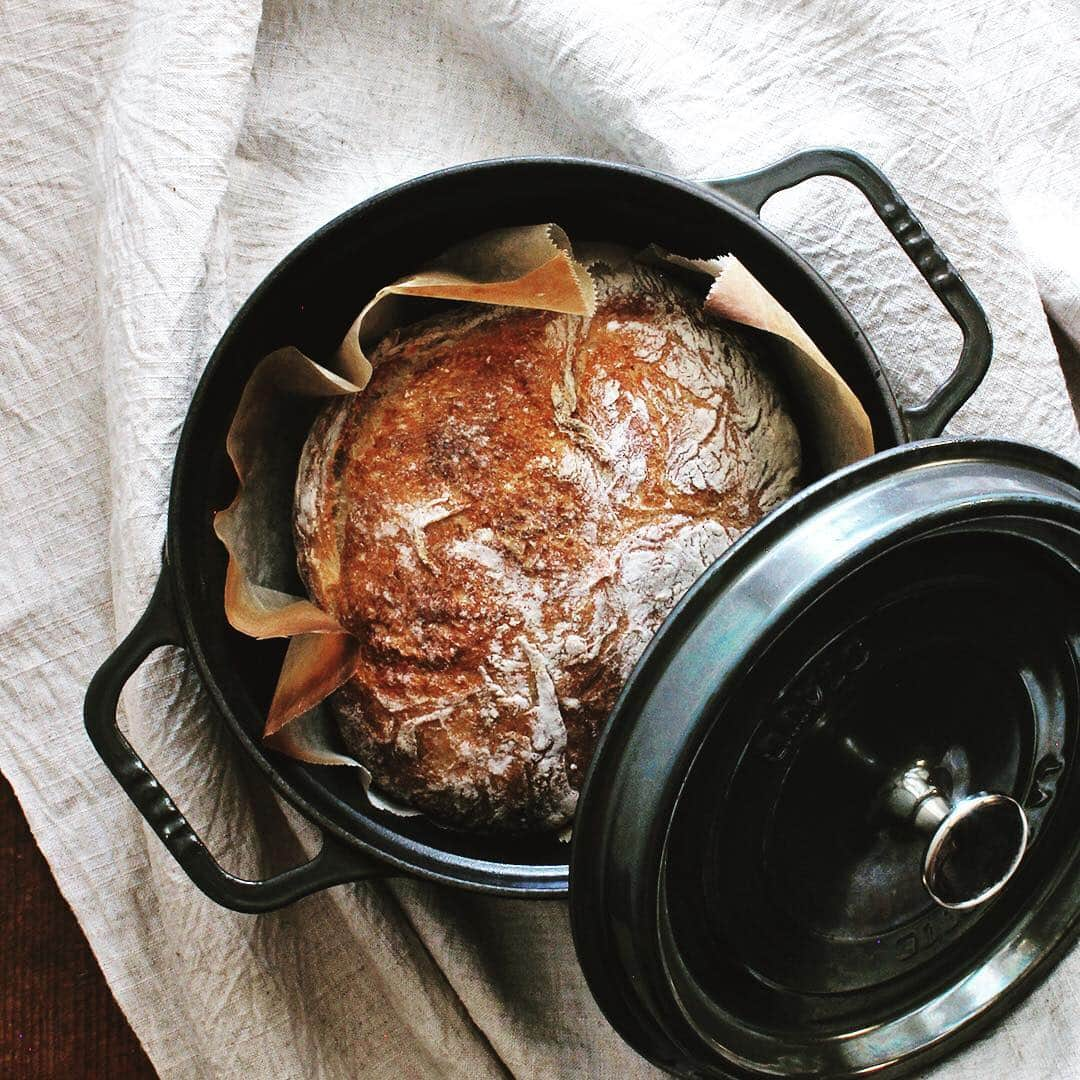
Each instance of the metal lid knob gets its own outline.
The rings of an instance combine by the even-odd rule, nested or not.
[[[957,910],[971,909],[997,895],[1018,869],[1026,849],[1029,831],[1026,813],[1016,800],[1004,794],[983,792],[967,796],[952,804],[934,783],[926,763],[920,761],[889,781],[883,793],[883,806],[889,815],[930,836],[923,864],[922,881],[930,896],[942,907]]]

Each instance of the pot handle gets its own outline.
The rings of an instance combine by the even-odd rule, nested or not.
[[[170,797],[120,731],[117,722],[117,704],[124,685],[151,652],[162,645],[184,645],[173,606],[167,563],[163,569],[146,612],[95,674],[88,687],[84,705],[85,727],[94,747],[115,778],[193,883],[214,902],[239,912],[256,913],[277,909],[329,886],[383,875],[385,871],[326,832],[319,852],[311,861],[261,881],[238,878],[221,867]]]
[[[706,182],[708,186],[732,199],[756,215],[771,196],[815,176],[828,175],[844,179],[857,186],[963,332],[963,344],[957,367],[924,404],[901,409],[911,437],[918,439],[939,436],[948,422],[979,386],[989,366],[992,350],[992,335],[984,310],[964,281],[885,175],[868,159],[850,149],[818,148],[802,151],[756,171],[731,178]]]

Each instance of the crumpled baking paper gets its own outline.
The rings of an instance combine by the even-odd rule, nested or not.
[[[417,272],[379,290],[361,311],[327,367],[292,348],[279,349],[261,360],[247,383],[228,434],[227,448],[240,482],[233,504],[216,515],[214,528],[229,552],[224,603],[232,627],[255,638],[286,637],[291,639],[267,717],[264,738],[278,750],[310,764],[358,766],[368,796],[386,809],[405,814],[407,809],[374,793],[368,768],[341,750],[332,719],[320,704],[352,674],[357,642],[336,620],[305,597],[289,591],[296,583],[292,500],[299,455],[317,405],[334,396],[362,393],[373,372],[366,350],[408,317],[402,298],[419,297],[510,306],[591,316],[596,305],[589,265],[641,258],[702,279],[706,313],[764,331],[808,419],[802,436],[814,444],[829,471],[873,453],[869,421],[857,398],[798,324],[734,256],[692,261],[653,246],[640,254],[613,244],[584,245],[578,259],[564,230],[553,223],[496,230],[457,245]]]

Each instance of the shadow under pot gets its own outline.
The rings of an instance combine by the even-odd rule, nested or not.
[[[703,186],[631,167],[566,159],[522,159],[458,167],[410,182],[367,201],[320,230],[280,264],[238,313],[207,366],[180,438],[171,491],[165,565],[146,614],[97,673],[86,695],[86,727],[100,755],[194,883],[219,904],[245,912],[269,911],[331,884],[401,873],[494,895],[568,898],[578,955],[590,988],[611,1024],[645,1057],[678,1075],[723,1077],[843,1075],[917,1068],[975,1035],[1036,984],[1080,929],[1080,779],[1076,774],[1080,646],[1080,473],[1071,464],[1025,445],[983,440],[928,442],[976,388],[990,360],[990,332],[979,304],[881,172],[849,150],[810,150],[749,175]],[[275,755],[259,739],[283,647],[237,635],[223,618],[224,552],[210,529],[212,512],[230,502],[236,481],[224,449],[227,428],[254,363],[277,346],[293,343],[314,357],[329,355],[356,314],[356,300],[461,240],[495,227],[556,220],[574,234],[703,254],[731,251],[796,318],[862,401],[882,453],[816,481],[752,529],[692,586],[645,651],[607,723],[583,786],[570,848],[556,840],[469,836],[375,810],[351,775]],[[115,725],[122,685],[156,646],[186,647],[216,710],[271,785],[324,833],[323,849],[308,863],[262,881],[239,880],[222,869]],[[922,407],[899,409],[872,348],[837,296],[757,216],[768,196],[814,175],[843,176],[863,192],[962,330],[965,343],[956,369]]]

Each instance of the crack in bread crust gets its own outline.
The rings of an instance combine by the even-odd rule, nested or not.
[[[331,700],[346,746],[372,770],[377,786],[447,825],[492,831],[555,830],[569,821],[599,730],[633,665],[659,624],[694,580],[744,531],[796,489],[800,466],[800,442],[771,377],[758,365],[750,338],[737,328],[706,321],[692,292],[670,277],[634,263],[628,270],[597,272],[597,311],[592,318],[507,308],[458,309],[394,333],[374,351],[375,372],[366,393],[330,402],[313,425],[298,468],[294,524],[300,573],[312,597],[361,641],[356,671]]]

